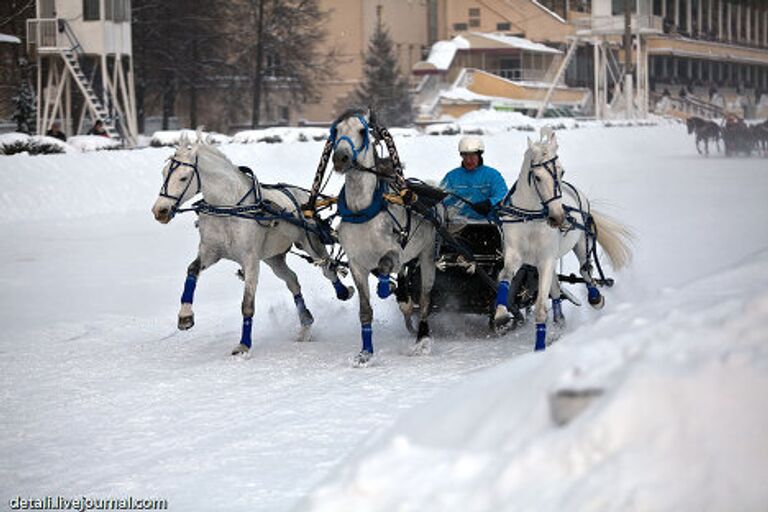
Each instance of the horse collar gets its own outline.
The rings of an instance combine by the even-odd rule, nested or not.
[[[387,203],[384,196],[389,184],[380,179],[374,192],[370,205],[364,209],[356,212],[349,209],[346,200],[345,187],[342,187],[337,200],[337,212],[343,222],[358,224],[365,223],[371,220],[382,211],[387,209]]]

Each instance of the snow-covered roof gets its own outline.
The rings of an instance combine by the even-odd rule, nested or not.
[[[527,39],[515,36],[512,36],[501,33],[470,33],[474,36],[487,39],[491,41],[497,42],[509,47],[532,52],[543,53],[558,54],[562,53],[561,51],[543,44],[534,42]],[[473,45],[473,47],[480,48],[479,46]]]
[[[431,48],[427,60],[419,63],[414,67],[414,71],[428,72],[441,71],[448,71],[457,51],[462,50],[476,50],[506,48],[538,53],[555,54],[561,54],[560,50],[520,37],[506,35],[502,33],[490,33],[470,32],[465,37],[457,36],[450,40],[438,41]]]
[[[4,42],[11,43],[19,44],[22,42],[21,41],[18,37],[11,35],[0,33],[0,43]]]

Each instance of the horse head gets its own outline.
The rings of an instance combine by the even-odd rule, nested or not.
[[[529,186],[534,189],[542,205],[546,209],[548,223],[553,227],[561,227],[565,220],[565,214],[562,203],[562,189],[561,185],[563,170],[559,163],[557,153],[558,145],[555,133],[551,130],[542,135],[542,140],[534,142],[528,137],[528,149],[529,165],[527,181]]]
[[[170,222],[180,205],[184,203],[200,192],[200,179],[196,156],[199,142],[193,145],[186,134],[182,134],[174,155],[169,157],[162,170],[163,182],[157,199],[152,208],[152,213],[157,221],[164,224]]]
[[[332,146],[333,154],[332,161],[335,172],[343,173],[354,167],[370,168],[374,167],[374,150],[372,149],[371,130],[373,115],[371,111],[365,111],[357,109],[352,109],[345,112],[335,120],[331,128],[329,142]]]

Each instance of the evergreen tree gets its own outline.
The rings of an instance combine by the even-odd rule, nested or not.
[[[35,133],[36,127],[36,103],[35,92],[29,79],[29,68],[26,59],[21,58],[19,61],[21,72],[21,82],[18,95],[13,97],[13,101],[15,108],[13,118],[16,122],[18,132],[31,134]]]
[[[408,81],[401,76],[393,46],[393,41],[379,19],[374,33],[369,43],[364,66],[364,80],[357,89],[356,94],[361,105],[371,106],[375,111],[377,116],[385,125],[396,126],[404,126],[413,122],[413,114]]]

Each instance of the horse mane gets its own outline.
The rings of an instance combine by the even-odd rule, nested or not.
[[[364,116],[368,114],[367,110],[360,107],[351,107],[338,116],[333,123],[334,125],[339,123],[350,117],[360,115]]]

